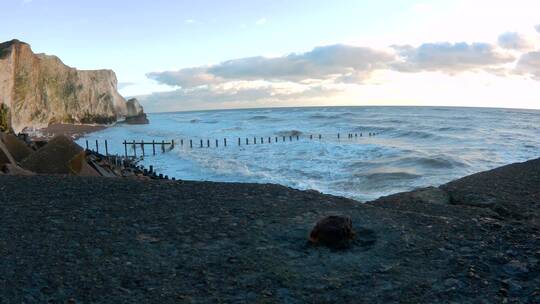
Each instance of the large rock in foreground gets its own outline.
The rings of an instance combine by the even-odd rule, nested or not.
[[[354,238],[354,234],[352,226],[352,221],[350,217],[342,216],[328,216],[318,221],[310,233],[309,240],[312,244],[325,246],[336,249],[344,249],[350,245],[350,241]]]
[[[21,165],[24,169],[41,174],[76,174],[71,167],[72,161],[77,155],[84,151],[83,148],[78,145],[69,138],[65,136],[57,136],[50,141],[43,147],[22,161]]]
[[[34,54],[29,45],[17,40],[0,43],[0,119],[3,129],[11,128],[18,133],[26,127],[44,128],[51,123],[89,123],[106,124],[113,123],[127,115],[126,101],[117,91],[117,80],[114,72],[110,70],[81,71],[67,66],[57,57],[43,54]]]

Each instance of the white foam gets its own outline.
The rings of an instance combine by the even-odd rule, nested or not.
[[[112,153],[124,154],[123,140],[167,141],[174,139],[178,146],[173,152],[145,158],[144,164],[153,165],[159,172],[182,179],[245,182],[278,183],[301,189],[313,188],[322,192],[365,200],[399,191],[404,191],[423,186],[438,185],[468,174],[540,156],[540,111],[508,111],[496,109],[484,109],[444,108],[444,112],[434,108],[395,108],[389,107],[353,108],[328,108],[274,109],[155,114],[148,115],[152,124],[143,126],[118,126],[88,135],[88,140],[108,139]],[[355,133],[359,136],[347,139],[347,133]],[[193,139],[194,149],[189,148],[189,138]],[[369,137],[368,132],[379,132],[377,136]],[[223,138],[227,138],[228,146],[223,148]],[[211,148],[206,148],[206,139],[210,139]],[[199,148],[200,139],[204,140],[204,148]],[[215,148],[215,139],[219,139],[219,147]],[[78,141],[83,145],[86,138],[82,138]],[[242,138],[240,147],[237,142],[238,137]],[[258,144],[252,144],[256,135]],[[322,134],[322,141],[318,140],[318,134]],[[300,141],[296,141],[296,134],[300,136]],[[246,136],[250,144],[245,146]],[[184,146],[178,145],[184,138]],[[272,144],[266,143],[270,136]],[[265,144],[260,144],[261,136]]]

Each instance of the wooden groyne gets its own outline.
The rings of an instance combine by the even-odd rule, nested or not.
[[[195,139],[191,138],[175,140],[153,140],[149,141],[141,140],[125,140],[121,143],[123,146],[123,158],[144,158],[148,156],[154,156],[159,152],[164,153],[173,150],[178,146],[185,149],[208,148],[225,148],[233,146],[242,147],[242,146],[265,145],[284,143],[291,143],[304,140],[313,141],[321,141],[326,140],[330,141],[357,140],[366,137],[373,137],[379,134],[375,132],[357,132],[353,133],[321,134],[320,133],[304,135],[257,136],[228,138],[199,138]],[[103,152],[105,156],[109,156],[109,140],[100,141],[96,139],[93,143],[88,140],[85,141],[86,149],[94,151],[98,153]]]

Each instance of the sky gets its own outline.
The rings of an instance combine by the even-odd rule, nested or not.
[[[392,105],[472,106],[540,109],[540,1],[536,0],[444,0],[424,1],[412,0],[346,1],[308,0],[194,1],[154,0],[150,1],[100,0],[2,0],[0,18],[5,26],[0,27],[0,41],[16,38],[30,44],[34,52],[58,55],[67,65],[81,69],[111,69],[116,72],[120,93],[126,97],[137,96],[148,112],[159,112],[207,109],[289,106]]]

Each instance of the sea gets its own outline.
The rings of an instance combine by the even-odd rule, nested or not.
[[[103,152],[103,141],[107,140],[109,153],[125,155],[123,141],[175,142],[175,148],[164,153],[157,146],[155,157],[151,146],[145,146],[145,158],[140,162],[147,167],[151,164],[159,173],[184,180],[260,183],[275,183],[299,189],[313,189],[323,193],[347,197],[367,202],[381,196],[428,186],[437,186],[461,177],[507,164],[540,157],[540,111],[511,109],[432,107],[300,107],[296,108],[278,108],[181,112],[148,114],[150,125],[131,125],[119,124],[77,140],[83,147],[88,139],[92,150],[96,139],[100,141],[100,152]],[[139,145],[136,152],[139,157],[142,152]],[[133,155],[133,149],[129,145],[128,154]]]

